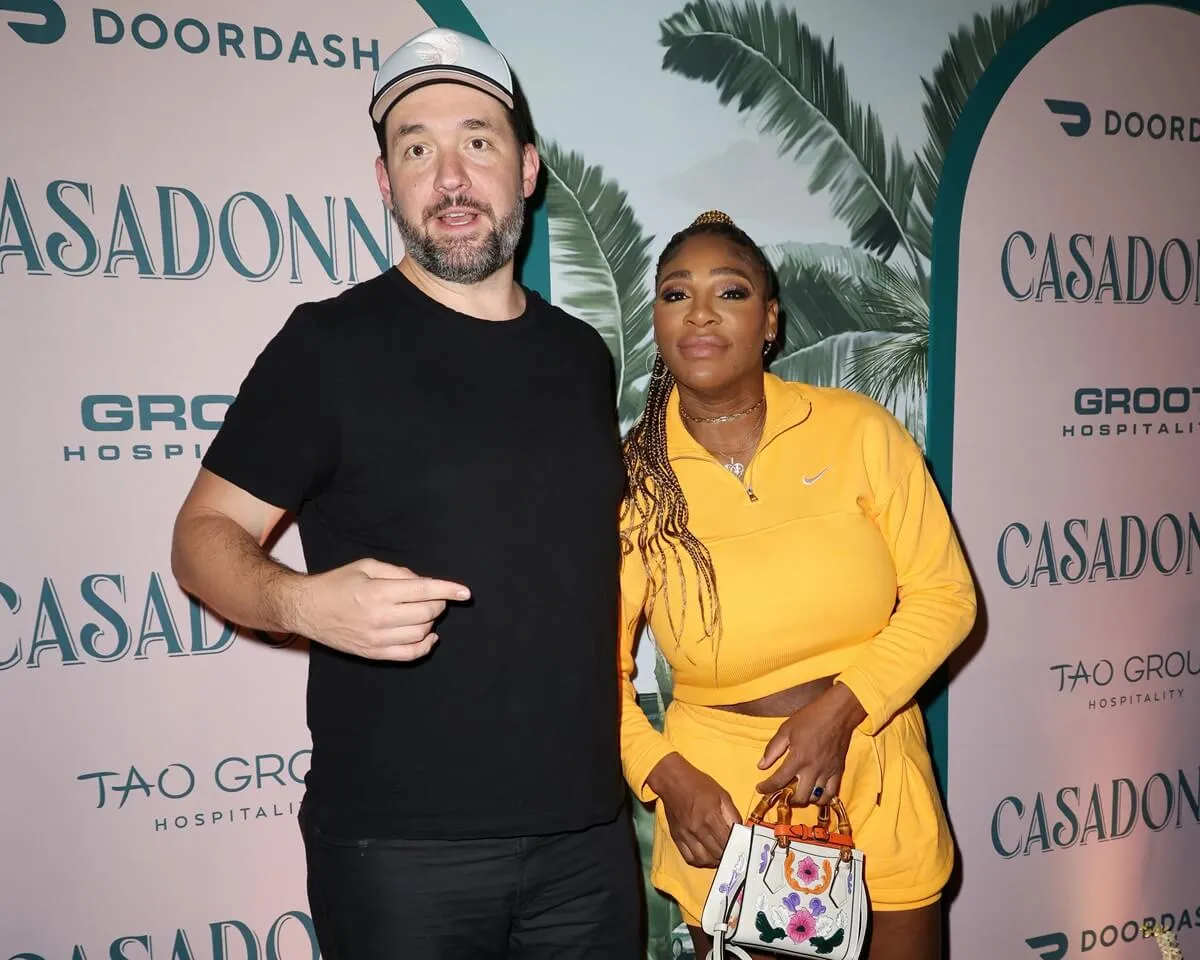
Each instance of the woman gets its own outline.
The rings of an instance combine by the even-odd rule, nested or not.
[[[638,796],[657,805],[652,881],[679,903],[701,958],[711,945],[698,920],[732,824],[741,821],[760,796],[794,784],[797,822],[815,822],[818,806],[840,798],[866,862],[866,886],[874,915],[868,960],[938,960],[941,940],[941,892],[951,872],[954,848],[932,774],[922,716],[912,698],[974,624],[975,590],[955,534],[916,444],[889,412],[857,392],[785,382],[763,370],[779,327],[773,272],[758,246],[724,215],[712,211],[672,238],[658,263],[654,320],[656,355],[644,412],[625,442],[629,487],[622,513],[623,682],[622,750],[626,776]],[[633,684],[634,642],[644,616],[674,673],[674,695],[661,736],[638,708]]]

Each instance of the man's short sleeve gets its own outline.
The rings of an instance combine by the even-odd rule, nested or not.
[[[298,307],[257,357],[202,462],[205,468],[263,501],[293,513],[327,481],[335,466],[338,443],[337,419],[332,378],[334,369],[328,347],[323,346],[318,312],[311,304]]]

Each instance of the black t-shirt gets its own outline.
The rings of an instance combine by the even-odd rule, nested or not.
[[[623,800],[618,741],[617,623],[619,560],[618,509],[624,481],[615,414],[611,355],[597,332],[528,291],[526,312],[511,321],[489,322],[458,313],[427,297],[394,268],[331,299],[299,306],[255,361],[204,460],[205,467],[270,504],[295,512],[308,570],[317,573],[368,557],[469,586],[472,600],[453,604],[435,628],[440,639],[428,658],[405,664],[370,661],[311,644],[306,708],[314,746],[304,808],[326,832],[347,837],[498,837],[571,831],[613,819]]]

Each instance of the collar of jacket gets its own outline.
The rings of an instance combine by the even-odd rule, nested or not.
[[[799,384],[784,381],[770,372],[764,372],[764,393],[766,405],[766,418],[757,451],[760,451],[781,434],[806,422],[812,414],[812,404]],[[669,459],[673,461],[683,459],[700,459],[711,461],[713,457],[704,446],[694,439],[688,431],[680,413],[680,402],[678,388],[674,387],[668,399],[666,423],[666,436]]]

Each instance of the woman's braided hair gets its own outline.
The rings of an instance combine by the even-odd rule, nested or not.
[[[669,461],[666,431],[668,402],[675,383],[660,354],[656,353],[647,389],[645,409],[625,438],[623,450],[629,486],[621,509],[622,522],[634,517],[622,539],[623,553],[639,552],[649,581],[646,609],[647,619],[651,615],[657,592],[663,591],[669,624],[677,645],[682,637],[686,619],[688,596],[682,554],[686,554],[698,577],[696,586],[704,636],[719,642],[721,619],[715,571],[708,549],[688,528],[688,508],[682,488]],[[700,235],[719,236],[741,248],[762,270],[766,283],[766,300],[777,298],[775,273],[758,245],[725,214],[719,211],[707,211],[670,239],[656,265],[656,286],[665,266],[687,240]],[[665,581],[670,571],[679,576],[681,609],[677,619]]]

